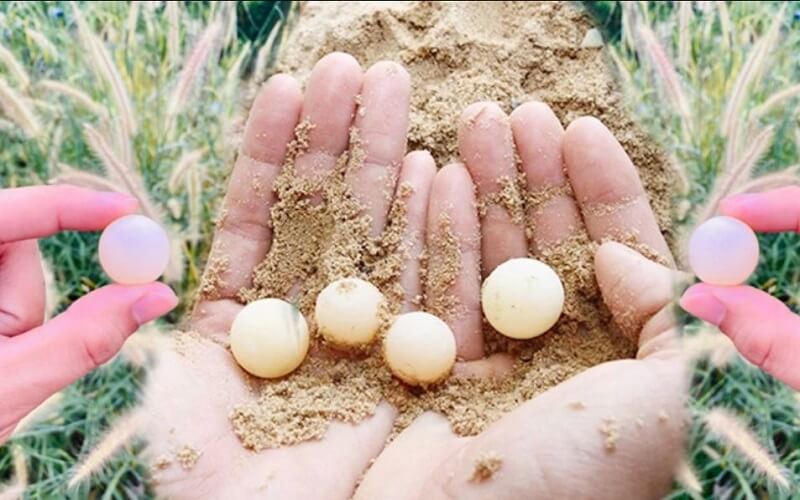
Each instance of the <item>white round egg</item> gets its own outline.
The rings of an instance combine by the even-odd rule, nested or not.
[[[340,346],[360,346],[368,344],[373,341],[381,326],[380,313],[385,301],[384,297],[378,288],[366,281],[356,278],[345,278],[334,281],[321,291],[316,300],[315,319],[318,330],[327,341]]]
[[[481,299],[483,312],[491,325],[500,333],[513,339],[531,339],[544,333],[556,323],[562,312],[564,301],[564,289],[560,279],[552,268],[539,260],[528,258],[518,258],[509,260],[500,265],[487,277],[482,286]]]
[[[141,285],[156,281],[164,272],[169,262],[170,244],[167,234],[162,227],[151,219],[141,215],[129,215],[116,220],[105,229],[100,238],[98,250],[99,259],[103,269],[114,282],[125,285]]]
[[[713,285],[726,286],[738,285],[746,281],[756,268],[759,260],[759,243],[754,231],[742,221],[728,216],[719,216],[710,218],[695,229],[690,239],[688,253],[690,267],[700,280]]]
[[[230,345],[234,358],[240,366],[253,375],[263,378],[277,378],[288,374],[297,368],[303,361],[309,349],[309,333],[307,323],[301,312],[294,305],[279,299],[269,298],[255,301],[248,304],[238,313],[232,325],[230,335]]]
[[[423,312],[412,312],[397,316],[386,333],[383,348],[385,360],[393,374],[410,385],[424,385],[438,382],[447,376],[455,363],[456,355],[456,344],[454,334],[446,323],[434,315]]]

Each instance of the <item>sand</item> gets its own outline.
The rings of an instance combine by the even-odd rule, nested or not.
[[[352,53],[365,67],[384,58],[403,62],[412,76],[412,108],[409,149],[429,149],[440,166],[456,158],[456,123],[463,108],[478,100],[495,100],[508,112],[521,103],[534,98],[549,104],[565,125],[580,115],[596,115],[615,133],[637,167],[668,241],[671,173],[664,156],[629,119],[600,49],[578,47],[591,25],[589,18],[575,7],[561,3],[304,3],[299,21],[280,54],[279,68],[305,80],[317,59],[334,50]],[[239,405],[230,413],[233,427],[245,447],[256,450],[322,438],[330,420],[357,422],[372,414],[380,400],[387,400],[399,410],[395,435],[423,411],[434,410],[446,415],[456,433],[472,436],[513,408],[587,368],[609,360],[634,356],[634,343],[619,333],[601,299],[591,262],[596,245],[583,232],[556,247],[543,249],[540,257],[554,268],[564,282],[566,297],[563,317],[550,332],[530,341],[513,341],[485,327],[486,353],[510,352],[517,358],[513,374],[501,380],[450,379],[429,388],[409,387],[392,377],[381,358],[379,342],[363,351],[342,353],[325,344],[312,323],[313,352],[297,372],[279,381],[249,380],[256,399]],[[302,123],[275,188],[280,200],[273,209],[274,240],[270,254],[254,272],[254,286],[239,292],[242,303],[266,297],[284,297],[294,302],[310,320],[316,295],[326,284],[341,277],[357,277],[371,281],[389,297],[390,313],[399,311],[403,292],[398,281],[408,249],[402,238],[408,186],[398,190],[386,231],[378,239],[370,238],[370,221],[343,181],[348,170],[359,168],[364,156],[356,130],[351,131],[351,147],[328,175],[310,178],[297,175],[293,159],[304,150],[311,123]],[[425,292],[419,304],[445,319],[458,312],[459,304],[445,294],[460,265],[446,218],[441,218],[441,241],[433,243],[423,264]],[[479,200],[479,211],[489,203],[503,207],[518,220],[557,192],[519,193],[519,179],[504,179],[502,190],[490,199]],[[498,457],[476,465],[475,481],[488,480],[501,465]],[[615,448],[617,428],[610,422],[601,429],[609,452]],[[213,297],[213,282],[203,293]]]

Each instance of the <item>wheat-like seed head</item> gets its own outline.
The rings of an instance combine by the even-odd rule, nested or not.
[[[693,493],[698,494],[702,493],[702,486],[693,467],[685,457],[679,465],[676,473],[675,480],[687,490]]]
[[[116,454],[119,449],[129,443],[140,430],[141,420],[139,413],[132,413],[118,419],[95,446],[76,466],[73,474],[67,485],[67,489],[72,489],[83,483],[102,469],[109,460]]]
[[[107,110],[103,106],[96,102],[87,94],[81,90],[68,84],[62,82],[51,80],[41,80],[36,83],[36,87],[46,91],[63,95],[71,99],[78,105],[98,116],[102,118],[108,118]]]
[[[30,83],[30,78],[23,66],[16,58],[12,52],[2,44],[0,44],[0,64],[6,67],[9,74],[13,76],[19,86],[23,91],[27,89]]]
[[[691,40],[690,23],[693,16],[691,1],[680,1],[678,5],[678,66],[684,70],[688,69],[689,63],[691,59]]]
[[[59,406],[63,400],[64,396],[62,392],[57,392],[49,397],[19,421],[12,435],[13,436],[18,434],[26,430],[34,423],[42,420],[50,416]]]
[[[27,36],[39,49],[45,56],[55,59],[58,58],[59,53],[57,48],[53,44],[44,34],[31,28],[26,28],[25,32]]]
[[[168,22],[167,45],[167,62],[170,67],[176,67],[179,62],[181,52],[180,23],[180,2],[166,2],[165,7],[165,12]]]
[[[20,128],[29,138],[37,138],[41,134],[42,130],[39,120],[29,103],[12,88],[8,84],[5,80],[0,79],[0,103],[6,116]]]
[[[727,410],[722,408],[714,408],[704,415],[704,422],[708,430],[722,441],[737,451],[739,455],[750,463],[752,467],[761,473],[776,485],[782,488],[788,488],[789,484],[784,471],[780,467],[773,459],[768,452],[758,441],[757,437],[736,417]]]

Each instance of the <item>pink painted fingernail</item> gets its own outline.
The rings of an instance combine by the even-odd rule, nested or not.
[[[698,286],[693,286],[684,293],[680,300],[680,306],[689,313],[699,318],[716,326],[720,325],[724,319],[727,311],[725,305],[714,296],[713,292],[704,287]]]
[[[98,193],[98,198],[99,202],[116,211],[122,209],[126,211],[135,211],[138,207],[138,199],[126,193],[112,192],[104,192]]]
[[[162,285],[148,292],[136,301],[131,308],[131,312],[135,320],[140,326],[153,320],[167,313],[176,307],[178,303],[178,298],[170,288],[165,285]]]

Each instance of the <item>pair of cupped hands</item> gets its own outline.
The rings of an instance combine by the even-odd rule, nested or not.
[[[509,117],[494,103],[475,103],[462,112],[457,144],[463,162],[437,168],[430,154],[420,151],[406,154],[410,87],[409,75],[399,64],[381,61],[365,71],[351,56],[335,52],[321,59],[312,71],[304,94],[295,78],[276,74],[264,84],[252,106],[210,257],[229,261],[213,300],[200,298],[187,327],[198,334],[196,341],[162,351],[149,375],[139,415],[140,434],[147,440],[146,456],[154,465],[155,488],[160,495],[176,498],[518,498],[522,497],[655,498],[668,492],[684,451],[687,374],[677,343],[671,301],[677,272],[609,239],[629,233],[667,262],[673,262],[633,164],[610,132],[595,118],[578,118],[565,130],[545,103],[532,102],[519,106]],[[363,167],[348,173],[347,183],[372,220],[372,234],[378,236],[385,227],[391,203],[382,187],[410,184],[405,237],[414,242],[401,275],[408,310],[422,290],[419,259],[426,240],[436,234],[440,214],[448,215],[461,252],[461,269],[451,289],[466,311],[452,322],[460,360],[453,376],[498,376],[509,368],[506,356],[484,358],[479,294],[481,279],[506,259],[534,254],[584,232],[600,244],[595,255],[596,277],[605,301],[624,333],[639,342],[637,358],[600,364],[525,403],[475,437],[456,436],[443,416],[425,413],[386,446],[397,411],[383,402],[373,416],[356,425],[333,422],[322,440],[254,453],[243,448],[227,420],[232,406],[253,398],[242,372],[222,345],[240,305],[236,292],[251,285],[253,268],[269,253],[272,234],[269,209],[277,199],[272,188],[300,120],[312,122],[307,149],[295,161],[299,175],[323,175],[349,147],[350,127],[358,128],[366,158]],[[93,192],[67,185],[0,190],[0,442],[9,436],[19,420],[47,397],[113,357],[137,327],[173,309],[178,300],[165,284],[102,287],[75,302],[66,312],[44,324],[44,285],[36,239],[64,230],[94,231],[137,209],[136,200],[122,194]],[[799,321],[778,302],[747,287],[717,289],[698,284],[681,301],[685,308],[730,332],[744,354],[779,375],[791,377],[779,367],[785,353],[769,348],[769,342],[783,340],[800,350],[789,329]],[[553,189],[559,192],[527,215],[536,231],[531,235],[499,205],[478,213],[475,201],[502,190],[502,179],[517,177],[517,153],[529,192]],[[777,230],[796,229],[800,206],[775,224],[764,222],[773,205],[798,205],[797,200],[770,195],[729,201],[724,207],[747,222],[751,214],[755,229]],[[473,481],[476,463],[490,455],[501,463],[491,480]],[[161,460],[188,446],[201,454],[192,467]],[[787,324],[785,333],[758,331],[766,314]],[[608,446],[609,425],[616,434],[613,447]]]

